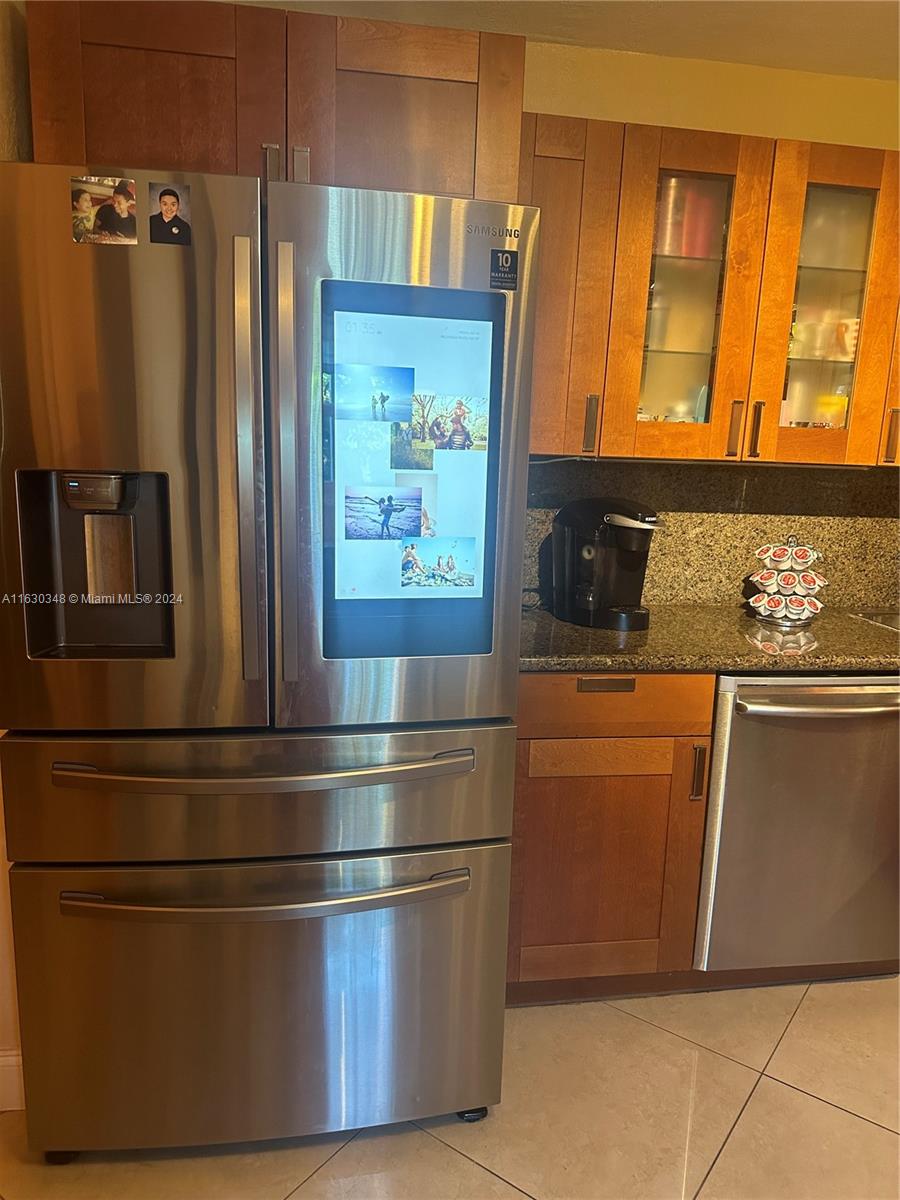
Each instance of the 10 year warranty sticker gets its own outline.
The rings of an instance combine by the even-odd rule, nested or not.
[[[491,248],[490,288],[511,291],[517,291],[518,275],[518,250]]]

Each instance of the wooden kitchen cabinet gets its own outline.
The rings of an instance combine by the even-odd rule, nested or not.
[[[890,151],[781,140],[777,145],[750,390],[750,408],[743,456],[751,461],[847,464],[873,464],[878,460],[898,301],[898,154]]]
[[[34,153],[36,162],[124,166],[219,173],[263,174],[264,143],[283,144],[285,127],[285,12],[261,7],[152,0],[28,0],[27,13]]]
[[[514,202],[518,183],[522,94],[524,75],[524,37],[291,12],[287,19],[287,102],[288,178],[298,177],[308,155],[309,181],[350,186],[449,194],[491,200]]]
[[[685,970],[691,967],[699,890],[714,686],[713,676],[617,676],[527,675],[521,677],[508,973],[510,983]]]
[[[746,413],[774,147],[771,139],[628,124],[625,131],[607,367],[599,448],[601,455],[688,459],[739,459]]]
[[[900,315],[896,322],[890,373],[882,425],[878,462],[882,465],[897,465],[900,458]]]
[[[541,207],[541,243],[534,345],[530,450],[537,454],[596,454],[599,431],[600,403],[604,385],[624,126],[606,122],[529,113],[523,114],[519,201]]]

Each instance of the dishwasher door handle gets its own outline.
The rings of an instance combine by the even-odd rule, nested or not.
[[[859,704],[813,704],[807,705],[787,702],[737,699],[735,705],[735,711],[742,715],[771,717],[808,718],[827,718],[864,717],[884,715],[897,715],[900,711],[900,692],[886,692],[882,701],[875,702],[875,697],[867,698],[867,702]]]
[[[457,895],[470,890],[471,882],[470,869],[464,868],[420,882],[366,892],[334,896],[311,901],[249,905],[180,905],[126,902],[108,899],[97,893],[62,892],[59,898],[60,914],[70,916],[157,923],[205,923],[266,922],[286,920],[313,919],[387,909]]]
[[[90,764],[57,762],[52,765],[51,779],[54,786],[106,791],[153,794],[249,794],[315,791],[396,784],[472,772],[475,768],[475,752],[472,747],[421,760],[361,767],[321,773],[303,774],[205,777],[188,775],[138,774],[103,771]]]

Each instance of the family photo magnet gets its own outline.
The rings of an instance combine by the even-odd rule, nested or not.
[[[151,243],[182,245],[189,246],[191,242],[190,207],[190,186],[186,184],[173,185],[165,183],[151,182],[149,186],[149,195],[150,207],[149,230]]]
[[[137,244],[136,195],[134,181],[112,177],[76,177],[70,179],[72,236],[75,243],[94,244]]]

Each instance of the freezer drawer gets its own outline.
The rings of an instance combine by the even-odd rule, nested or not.
[[[418,731],[251,737],[51,739],[8,736],[0,740],[0,754],[9,858],[21,862],[115,862],[188,861],[314,855],[508,838],[511,834],[515,738],[515,727],[482,725]]]
[[[29,1138],[34,1148],[80,1149],[200,1144],[279,1137],[374,1125],[495,1103],[499,1101],[510,849],[507,844],[385,856],[270,864],[114,869],[12,868],[11,876]]]

